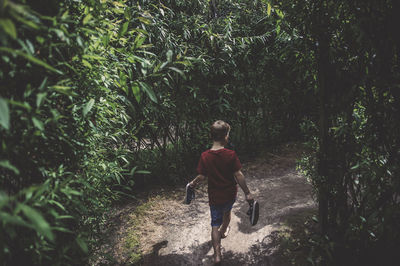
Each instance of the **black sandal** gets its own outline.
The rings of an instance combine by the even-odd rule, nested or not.
[[[191,187],[189,182],[186,186],[185,205],[186,204],[190,204],[192,200],[196,199],[195,198],[195,195],[194,188]]]
[[[247,210],[247,215],[249,215],[251,225],[253,226],[257,224],[259,217],[259,204],[256,200],[253,200],[249,201],[249,203],[250,206],[248,212]]]

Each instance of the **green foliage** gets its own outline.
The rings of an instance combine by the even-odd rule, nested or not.
[[[0,257],[4,265],[25,264],[86,264],[95,245],[108,208],[117,201],[136,196],[134,191],[156,183],[185,182],[193,174],[200,152],[209,146],[208,128],[213,120],[224,119],[232,125],[231,140],[240,154],[280,142],[305,137],[314,151],[302,161],[301,168],[313,185],[320,205],[319,221],[322,231],[321,238],[314,240],[317,253],[309,260],[314,263],[341,264],[340,258],[350,258],[353,263],[367,262],[372,249],[389,258],[398,245],[399,193],[399,116],[398,63],[400,42],[395,30],[399,5],[394,1],[234,1],[230,0],[210,1],[93,1],[1,1],[0,10],[0,221]],[[136,240],[132,238],[132,247],[136,247]],[[365,255],[365,261],[356,261]]]
[[[49,4],[51,10],[34,3],[29,6],[7,1],[1,6],[1,59],[0,138],[2,143],[0,161],[0,183],[2,198],[0,206],[1,220],[1,239],[0,256],[4,265],[47,264],[80,264],[86,261],[91,245],[103,221],[103,215],[112,202],[119,198],[129,187],[128,181],[121,180],[124,171],[128,171],[126,157],[129,151],[122,149],[112,150],[113,135],[108,135],[116,125],[126,125],[128,117],[123,106],[118,106],[120,100],[112,89],[102,86],[100,73],[107,75],[106,82],[111,83],[110,78],[116,73],[114,67],[105,72],[101,68],[108,58],[93,53],[97,51],[99,38],[95,35],[96,20],[88,16],[90,12],[97,13],[99,22],[106,16],[107,2],[102,6],[67,1]],[[121,126],[116,133],[125,139],[132,134]],[[111,25],[99,25],[112,33]],[[105,113],[100,119],[96,121],[96,112]],[[113,33],[111,41],[118,39]],[[15,25],[15,35],[10,25]]]
[[[319,99],[319,119],[311,118],[312,124],[318,125],[316,130],[307,123],[302,124],[304,129],[309,129],[309,135],[315,149],[315,154],[304,160],[303,169],[313,183],[319,204],[319,220],[323,235],[316,245],[326,247],[323,265],[391,265],[398,260],[397,250],[399,245],[398,225],[399,211],[398,201],[399,185],[398,179],[399,163],[399,116],[398,67],[399,40],[396,36],[394,24],[399,21],[397,14],[400,8],[396,1],[296,1],[292,2],[272,1],[285,12],[283,23],[297,31],[302,37],[306,53],[313,55],[313,62],[304,72],[311,72],[315,77],[314,87]]]

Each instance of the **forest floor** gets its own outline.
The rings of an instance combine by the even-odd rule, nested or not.
[[[222,250],[224,265],[260,265],[273,266],[302,265],[306,264],[308,250],[303,244],[311,231],[315,230],[316,224],[309,218],[316,213],[316,204],[311,195],[311,186],[296,168],[296,160],[300,158],[304,150],[299,145],[287,144],[272,152],[265,152],[243,164],[242,170],[246,178],[248,185],[254,196],[260,203],[260,214],[259,221],[255,226],[251,226],[247,215],[248,205],[245,201],[243,193],[239,188],[238,198],[232,210],[231,229],[227,238],[222,240]],[[189,205],[183,205],[184,188],[157,189],[153,191],[144,192],[138,196],[139,202],[128,204],[119,208],[115,212],[110,220],[111,230],[108,230],[107,240],[100,249],[103,254],[108,253],[108,264],[121,265],[212,265],[213,259],[213,251],[210,238],[210,218],[206,186],[196,189],[196,199]],[[93,264],[104,264],[106,257],[102,259]]]

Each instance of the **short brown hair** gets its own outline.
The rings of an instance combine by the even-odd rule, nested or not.
[[[210,132],[211,137],[213,141],[223,141],[224,139],[228,134],[231,128],[229,124],[221,120],[217,120],[211,125]]]

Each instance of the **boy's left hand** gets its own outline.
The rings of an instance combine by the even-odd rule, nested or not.
[[[246,201],[250,202],[254,200],[254,198],[252,194],[251,193],[247,193],[249,194],[245,195]]]

